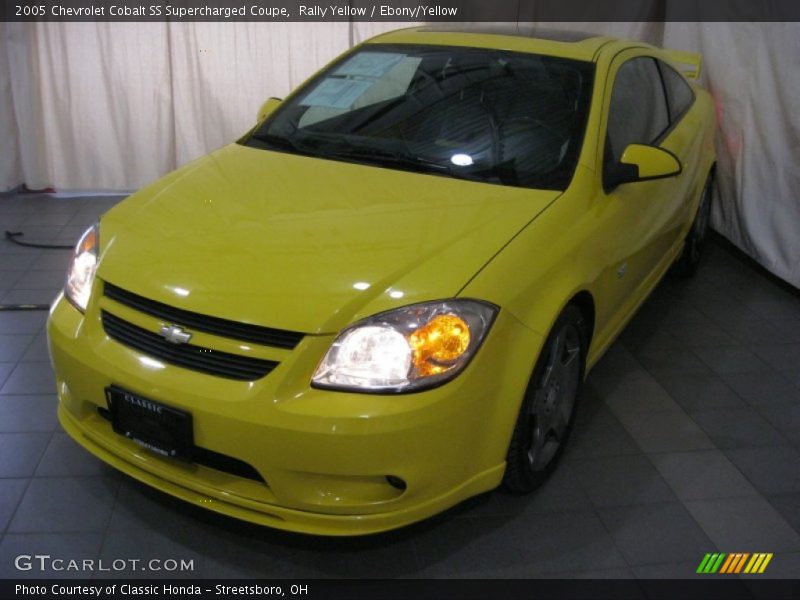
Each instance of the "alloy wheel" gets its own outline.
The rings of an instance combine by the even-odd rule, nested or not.
[[[581,355],[580,334],[573,324],[567,322],[551,340],[545,365],[540,382],[535,392],[529,415],[529,429],[528,459],[532,469],[536,471],[544,471],[558,453],[560,447],[566,440],[581,375]]]

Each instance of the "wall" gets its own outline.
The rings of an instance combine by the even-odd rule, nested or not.
[[[33,189],[54,186],[60,190],[133,190],[186,162],[237,138],[253,124],[258,106],[269,96],[282,96],[343,50],[382,31],[405,26],[399,23],[68,23],[0,24],[0,191],[24,183]],[[590,31],[643,40],[654,44],[704,53],[704,81],[717,102],[719,123],[719,194],[712,217],[712,225],[775,274],[800,287],[800,23],[560,23],[546,26]]]

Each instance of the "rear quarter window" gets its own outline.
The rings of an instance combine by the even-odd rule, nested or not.
[[[659,67],[661,71],[669,107],[670,121],[674,122],[681,118],[688,110],[694,102],[694,92],[684,78],[671,67],[659,60]]]

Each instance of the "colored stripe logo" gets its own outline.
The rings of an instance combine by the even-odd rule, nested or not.
[[[697,569],[697,574],[738,574],[742,573],[749,574],[763,574],[772,558],[774,553],[707,553],[704,557]]]

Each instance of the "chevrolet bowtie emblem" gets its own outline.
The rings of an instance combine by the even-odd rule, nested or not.
[[[191,339],[193,335],[176,325],[164,325],[159,331],[159,335],[163,337],[167,341],[174,344],[187,344]]]

